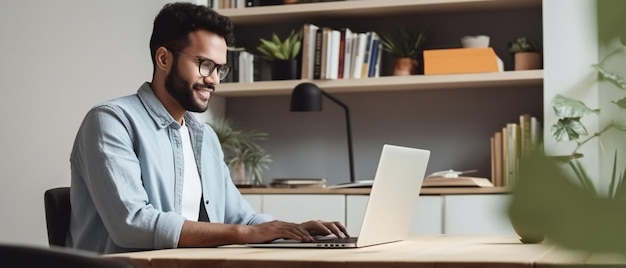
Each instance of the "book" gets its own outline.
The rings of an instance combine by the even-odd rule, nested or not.
[[[326,179],[322,178],[274,178],[271,183],[271,187],[282,188],[326,188]]]
[[[322,32],[321,39],[320,66],[320,75],[319,79],[327,79],[328,69],[329,54],[329,49],[331,46],[331,39],[330,35],[331,29],[327,27],[324,27],[320,29]]]
[[[510,170],[509,163],[509,148],[508,143],[509,136],[507,126],[503,127],[501,132],[502,134],[502,175],[501,186],[509,186],[508,181],[509,183],[509,168]]]
[[[239,79],[238,77],[239,82],[241,82],[250,83],[254,81],[254,55],[251,53],[247,51],[241,51],[239,55]]]
[[[228,64],[232,67],[232,71],[231,72],[222,82],[222,83],[231,82],[239,82],[240,62],[239,58],[241,53],[245,51],[245,48],[241,47],[228,47],[227,50],[227,64]]]
[[[514,181],[516,180],[518,171],[519,149],[519,125],[514,123],[506,123],[507,133],[507,144],[505,145],[507,148],[507,162],[508,180],[507,185],[509,186],[513,185]]]
[[[369,68],[369,64],[371,57],[371,51],[372,49],[375,32],[367,32],[366,35],[365,50],[363,55],[363,59],[360,78],[367,78],[368,76]]]
[[[473,177],[460,176],[455,178],[432,177],[428,177],[424,179],[422,187],[494,187],[493,183],[489,179],[485,178]]]
[[[529,114],[523,114],[519,116],[520,142],[520,150],[519,155],[521,159],[530,153],[532,145],[531,144],[531,132],[530,128],[531,120],[531,115]]]
[[[356,47],[356,51],[353,52],[352,74],[352,78],[361,78],[362,68],[365,55],[366,46],[367,40],[367,34],[365,33],[359,33],[357,42]]]
[[[495,174],[492,178],[492,183],[496,186],[504,186],[502,182],[503,180],[503,158],[502,153],[503,155],[502,146],[503,146],[502,141],[502,132],[499,131],[494,134],[494,170]]]
[[[340,31],[331,29],[328,33],[328,39],[327,60],[326,79],[338,79],[338,73],[340,46],[340,40],[341,36]]]
[[[319,27],[316,25],[309,23],[305,23],[303,26],[302,44],[301,77],[303,79],[314,79],[313,74],[315,51],[316,34]]]
[[[500,72],[499,59],[492,48],[488,47],[489,48],[469,48],[447,49],[442,49],[426,50],[423,52],[424,58],[424,75],[443,74],[477,73]]]
[[[352,50],[353,45],[352,44],[353,35],[352,31],[348,28],[343,28],[339,31],[341,31],[341,39],[340,50],[339,75],[340,79],[346,78],[350,78],[350,77]]]
[[[318,28],[316,31],[315,42],[314,54],[313,73],[313,79],[321,79],[322,54],[322,50],[323,30],[322,28]]]
[[[367,77],[375,77],[376,70],[376,66],[378,65],[379,52],[380,48],[380,41],[379,37],[375,34],[374,33],[373,37],[369,63],[368,69],[368,73]]]

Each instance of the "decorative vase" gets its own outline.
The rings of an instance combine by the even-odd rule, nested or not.
[[[293,59],[294,60],[276,60],[272,61],[272,80],[287,80],[298,79],[298,64],[297,60]]]
[[[231,168],[231,180],[232,178],[234,184],[237,185],[251,185],[255,183],[254,178],[254,174],[251,167],[242,162],[238,162],[235,166]]]
[[[408,57],[403,57],[401,58],[396,58],[394,64],[394,76],[399,76],[410,75],[415,74],[418,65],[418,61],[412,58]]]
[[[515,70],[525,70],[540,69],[541,67],[541,57],[540,53],[536,52],[519,52],[514,54],[514,58]]]
[[[532,224],[526,222],[524,218],[519,216],[514,213],[509,212],[509,219],[514,230],[519,237],[521,242],[525,244],[541,243],[544,239],[544,234],[537,231],[532,228]]]

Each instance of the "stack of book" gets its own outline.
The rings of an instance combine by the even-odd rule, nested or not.
[[[256,55],[242,47],[228,47],[227,54],[227,62],[232,68],[231,73],[221,82],[224,83],[232,82],[249,83],[256,81],[264,81],[271,80],[271,72],[269,72],[270,62],[260,56]]]
[[[326,179],[322,178],[274,178],[271,183],[271,187],[280,188],[326,188]]]
[[[491,151],[492,181],[495,186],[512,186],[518,175],[519,161],[533,150],[541,149],[542,137],[542,126],[537,118],[528,114],[523,114],[519,116],[519,123],[507,123],[501,130],[494,133],[491,138]]]
[[[374,77],[380,76],[380,65],[382,50],[382,46],[379,36],[374,31],[359,33],[353,32],[348,28],[334,29],[327,27],[322,27],[309,23],[304,23],[302,30],[303,35],[302,46],[302,58],[301,75],[302,79],[340,79]]]

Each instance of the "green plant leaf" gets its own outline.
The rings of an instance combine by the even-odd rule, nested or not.
[[[535,41],[530,39],[526,37],[520,37],[515,40],[509,43],[509,52],[513,54],[520,52],[538,52],[540,51],[539,47]]]
[[[276,35],[278,34],[273,33],[272,36],[272,42],[276,44],[281,44],[282,42],[278,36]]]
[[[255,180],[260,180],[263,171],[269,168],[268,164],[272,162],[271,157],[266,151],[257,144],[258,141],[267,140],[268,134],[260,131],[252,130],[242,131],[244,130],[235,130],[231,121],[226,119],[218,119],[209,124],[216,134],[224,151],[225,157],[225,161],[230,168],[234,168],[238,165],[242,164],[251,167],[255,175]]]
[[[600,109],[591,109],[582,102],[578,100],[566,97],[558,93],[552,100],[552,106],[556,116],[560,118],[579,118],[591,113],[599,114]]]
[[[577,140],[581,136],[587,136],[588,133],[584,125],[580,122],[580,118],[563,118],[558,120],[556,124],[552,126],[551,131],[552,136],[554,140],[558,142],[561,141]]]
[[[282,42],[279,37],[276,33],[272,33],[271,41],[261,38],[259,39],[261,43],[260,47],[265,48],[263,50],[258,49],[263,55],[271,60],[286,60],[293,59],[299,54],[301,47],[301,39],[302,33],[299,31],[292,30],[288,36]]]
[[[597,64],[595,64],[591,66],[599,71],[599,73],[602,78],[606,79],[610,82],[616,86],[621,89],[626,89],[626,80],[621,76],[617,74],[610,72],[606,70],[601,66]]]
[[[301,41],[296,41],[293,46],[292,53],[290,56],[291,60],[292,59],[296,58],[300,51],[301,47]]]
[[[277,51],[273,54],[273,58],[281,60],[285,60],[286,58],[286,56],[281,52],[283,51]]]
[[[261,42],[263,46],[269,50],[269,51],[274,52],[278,51],[280,50],[280,46],[277,44],[271,42],[264,39],[260,39]]]
[[[260,53],[261,52],[264,56],[272,58],[273,56],[273,52],[269,51],[266,47],[260,46],[258,46],[257,49]]]
[[[430,33],[430,30],[424,31],[416,30],[418,29],[409,30],[405,27],[400,25],[396,25],[396,29],[394,33],[383,32],[377,33],[381,42],[383,51],[387,52],[392,56],[396,58],[405,57],[417,58],[421,52],[421,50],[427,37]]]
[[[582,166],[579,161],[575,160],[572,160],[568,162],[568,163],[576,175],[582,187],[595,195],[597,193],[593,183],[587,174]]]
[[[616,189],[614,194],[614,198],[621,200],[624,200],[626,197],[626,183],[624,183],[624,181],[626,177],[626,166],[625,168],[618,180],[617,183]]]
[[[281,53],[283,56],[283,58],[281,59],[286,60],[291,54],[291,40],[290,38],[286,38],[283,44],[282,43]]]
[[[617,184],[616,180],[617,160],[617,151],[615,151],[614,160],[612,171],[611,180],[609,186],[608,198],[615,198],[616,182]]]
[[[622,109],[626,109],[626,97],[624,98],[623,98],[617,101],[610,101],[613,103],[617,105]]]

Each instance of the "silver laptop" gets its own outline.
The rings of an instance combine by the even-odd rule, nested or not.
[[[284,248],[288,247],[309,248],[355,248],[404,240],[408,236],[415,210],[416,204],[425,174],[431,151],[385,144],[383,147],[360,232],[358,237],[343,238],[329,237],[321,237],[312,242],[302,242],[294,240],[287,240],[281,239],[266,243],[254,244],[247,244],[251,247],[277,247]]]

